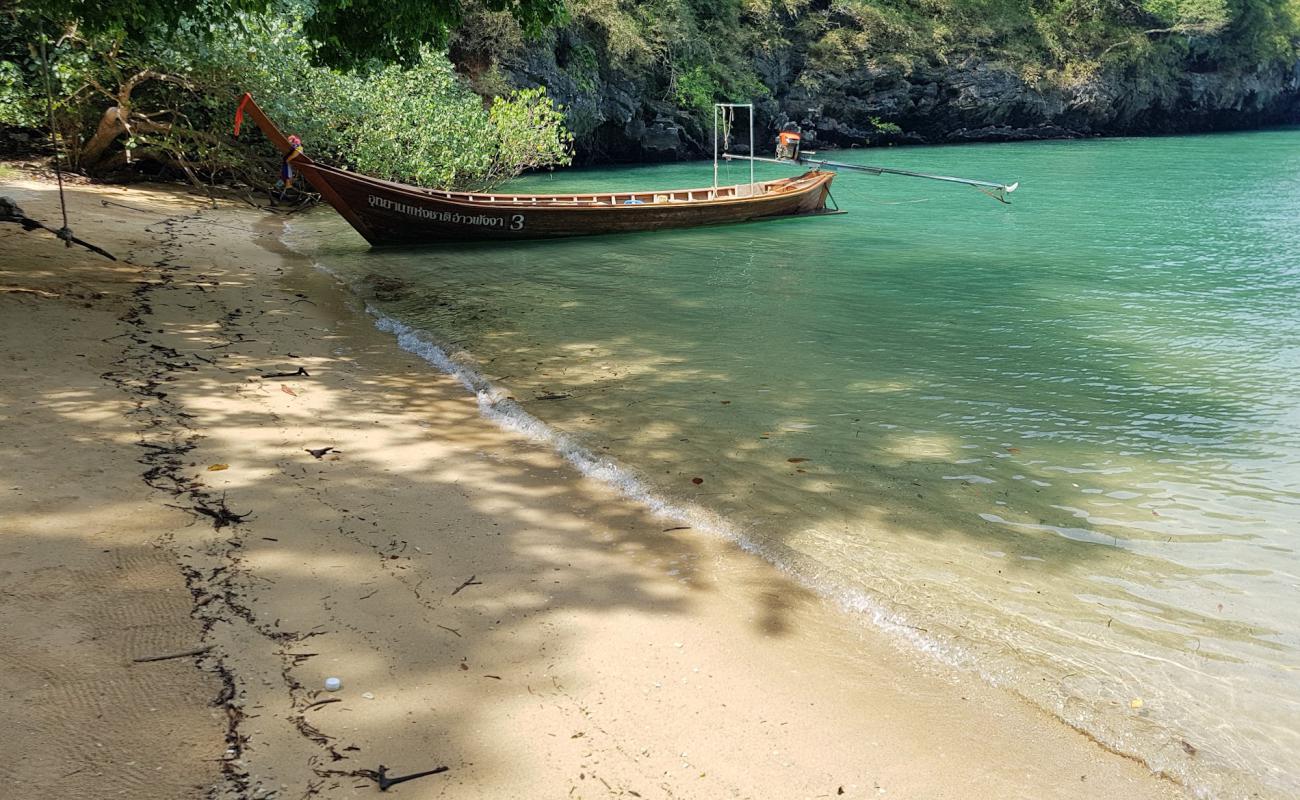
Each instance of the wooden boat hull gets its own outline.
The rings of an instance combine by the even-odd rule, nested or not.
[[[302,155],[292,162],[299,173],[372,245],[415,245],[483,241],[503,242],[716,225],[825,212],[834,172],[813,170],[801,176],[756,184],[671,191],[572,195],[525,195],[442,192],[381,180],[317,163]],[[287,140],[248,95],[244,96],[235,128],[245,109],[284,154],[290,150]]]
[[[809,214],[825,209],[832,173],[818,173],[814,179],[792,184],[792,190],[743,199],[684,202],[648,202],[632,206],[612,199],[597,205],[546,205],[544,201],[495,204],[460,200],[369,178],[314,164],[299,171],[332,202],[372,245],[483,241],[513,241],[726,224],[774,217]]]

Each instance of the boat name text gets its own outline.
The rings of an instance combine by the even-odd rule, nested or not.
[[[507,221],[505,217],[482,214],[473,215],[437,210],[395,201],[381,196],[368,195],[369,205],[433,221],[464,225],[471,225],[487,227],[507,227]],[[509,219],[509,230],[521,230],[524,226],[524,214],[515,214]]]

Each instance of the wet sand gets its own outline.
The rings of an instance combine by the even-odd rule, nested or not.
[[[1,502],[0,657],[8,675],[0,710],[28,734],[0,744],[0,777],[16,796],[233,797],[362,797],[378,791],[368,772],[385,765],[397,775],[444,766],[450,769],[391,790],[405,797],[892,797],[915,798],[1182,797],[1183,791],[1005,692],[939,665],[822,600],[729,543],[675,527],[578,473],[552,451],[485,421],[460,385],[399,348],[328,278],[278,245],[280,217],[165,187],[71,187],[76,234],[132,262],[115,264],[38,234],[0,228],[1,430],[8,469]],[[22,179],[3,186],[33,217],[57,219],[57,199],[51,185]],[[141,664],[130,659],[209,646],[203,654]],[[330,675],[344,682],[337,694],[321,690]]]

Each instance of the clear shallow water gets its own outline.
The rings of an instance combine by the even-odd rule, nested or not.
[[[1220,136],[992,145],[836,153],[838,159],[1023,183],[1009,208],[967,189],[902,178],[841,174],[833,191],[846,216],[525,245],[372,252],[330,211],[295,224],[289,241],[356,289],[415,350],[434,342],[500,403],[497,415],[527,422],[529,414],[584,467],[671,506],[698,526],[731,532],[816,587],[930,652],[1013,688],[1103,741],[1213,796],[1300,795],[1300,331],[1300,129]],[[701,163],[533,176],[518,183],[539,192],[699,186],[711,181],[711,165]],[[748,170],[732,165],[723,180],[744,181]]]

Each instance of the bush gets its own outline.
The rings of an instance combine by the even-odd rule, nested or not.
[[[440,188],[483,190],[531,168],[567,163],[571,138],[563,126],[563,115],[541,89],[513,92],[485,104],[453,70],[444,52],[424,49],[409,69],[394,65],[342,72],[312,64],[313,50],[302,32],[302,13],[289,9],[270,15],[244,18],[241,25],[217,31],[187,21],[170,33],[135,42],[120,37],[68,38],[51,54],[57,81],[57,123],[73,158],[87,173],[104,175],[146,160],[172,166],[194,177],[196,172],[266,184],[274,179],[273,152],[254,135],[233,143],[228,130],[239,95],[250,90],[284,129],[299,134],[313,157],[347,165],[376,176]],[[39,64],[18,52],[19,35],[0,50],[0,123],[31,124],[32,108],[43,108],[43,84],[39,82]]]
[[[25,84],[23,71],[18,64],[11,61],[0,61],[0,124],[21,127],[35,127],[41,124],[41,115],[35,106],[33,94]]]
[[[485,104],[453,70],[444,53],[425,51],[409,70],[392,65],[366,73],[339,73],[310,65],[305,50],[280,47],[262,51],[229,95],[251,90],[282,127],[299,135],[312,155],[347,164],[359,171],[379,177],[438,188],[486,190],[528,169],[568,163],[571,138],[563,125],[563,115],[542,89],[512,91]]]

